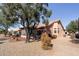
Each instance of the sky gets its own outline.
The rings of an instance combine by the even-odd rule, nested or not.
[[[50,18],[50,21],[57,20],[61,20],[62,24],[64,27],[65,29],[66,27],[69,23],[71,20],[75,20],[78,19],[79,15],[79,3],[49,3],[49,9],[52,10],[52,14]],[[1,5],[1,4],[0,3],[0,5]]]
[[[65,29],[66,27],[69,23],[71,20],[75,20],[78,19],[79,15],[79,4],[75,3],[68,3],[70,4],[66,3],[50,3],[49,6],[50,10],[52,10],[52,14],[50,18],[51,22],[53,20],[57,20],[57,19],[61,20],[61,21],[63,25]]]

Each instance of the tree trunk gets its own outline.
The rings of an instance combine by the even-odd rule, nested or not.
[[[29,36],[29,31],[28,33],[29,29],[27,28],[25,28],[26,36],[26,42],[29,42],[30,37]]]
[[[24,19],[21,22],[22,25],[23,25],[25,32],[25,35],[26,35],[26,42],[28,42],[29,41],[29,34],[28,34],[28,30],[29,30],[28,27],[30,25],[28,24],[28,19],[25,19],[25,18],[21,18]],[[27,25],[26,27],[25,25]],[[27,22],[27,23],[26,22]],[[26,23],[26,24],[25,23]]]
[[[5,38],[8,32],[8,25],[5,29],[5,33],[4,31],[5,36]]]
[[[27,24],[26,25],[28,26],[25,27],[26,37],[26,42],[29,42],[30,38],[29,33],[29,19],[27,19]]]

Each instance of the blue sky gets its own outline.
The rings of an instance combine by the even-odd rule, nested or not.
[[[79,16],[79,3],[49,3],[49,9],[53,10],[52,11],[52,14],[50,18],[51,20],[50,21],[58,19],[60,19],[65,29],[66,27],[72,19],[73,20],[74,20],[78,18]]]
[[[52,11],[52,14],[50,18],[51,20],[60,19],[64,27],[65,28],[71,20],[74,20],[78,18],[79,16],[79,4],[75,3],[68,3],[70,4],[66,3],[51,3],[50,5],[49,3],[49,7]]]

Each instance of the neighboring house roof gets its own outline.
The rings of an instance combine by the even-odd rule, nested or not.
[[[39,23],[40,24],[36,27],[38,28],[45,27],[45,24]]]
[[[50,21],[48,27],[49,27],[53,26],[54,23],[60,23],[60,24],[62,27],[64,31],[65,31],[63,26],[60,20],[56,20],[54,21]],[[45,24],[40,24],[36,27],[39,28],[44,28],[45,26]]]
[[[62,27],[64,31],[65,31],[65,30],[60,20],[56,20],[49,25],[50,27],[53,26],[54,23],[59,23]]]
[[[62,27],[63,30],[65,31],[65,30],[60,20],[53,20],[55,21],[50,21],[48,25],[48,26],[50,29],[52,25],[53,26],[54,23],[59,23]],[[42,29],[46,27],[45,24],[39,23],[39,26],[38,24],[37,29]],[[25,28],[19,28],[23,30]]]
[[[51,25],[52,27],[54,23],[59,23],[62,27],[64,31],[65,31],[63,26],[60,20],[56,20],[54,21],[50,21],[48,25],[50,29]],[[41,23],[36,27],[39,28],[45,28],[45,24],[41,24]]]
[[[59,21],[60,20],[56,20],[54,21],[50,21],[48,25],[52,25],[54,23]],[[39,26],[38,24],[37,28],[42,27],[46,26],[44,25],[46,24],[39,23]]]

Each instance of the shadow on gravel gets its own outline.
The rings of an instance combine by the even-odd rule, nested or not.
[[[77,44],[79,44],[79,40],[70,40],[70,42]]]
[[[8,40],[6,38],[0,38],[0,41]]]
[[[3,44],[5,42],[0,42],[0,44]]]

